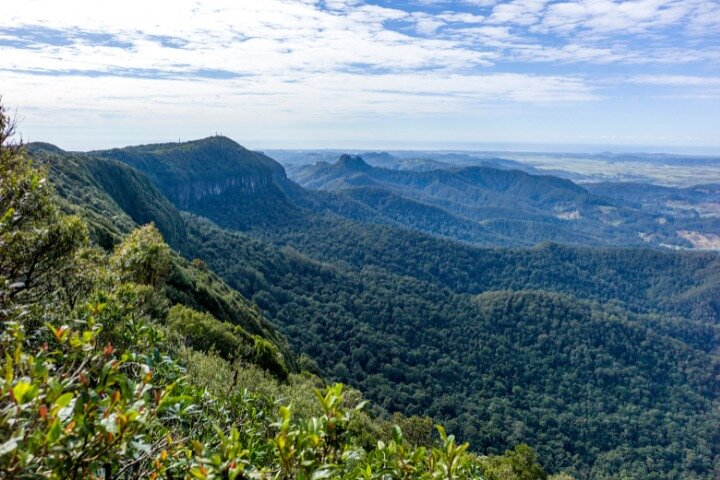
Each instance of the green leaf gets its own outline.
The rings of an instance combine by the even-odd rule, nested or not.
[[[163,397],[158,406],[158,411],[162,411],[175,405],[180,404],[187,401],[192,401],[194,397],[187,395],[181,395],[177,396],[167,396]]]
[[[5,381],[8,383],[12,382],[12,381],[14,377],[13,364],[13,360],[12,356],[8,353],[6,352],[5,357],[6,355],[5,372]]]
[[[53,403],[53,409],[59,409],[68,406],[74,397],[72,393],[68,392],[67,392],[56,399]]]
[[[399,426],[395,425],[392,432],[392,437],[393,441],[399,445],[403,444],[403,435],[401,430]]]
[[[13,395],[17,404],[22,404],[28,401],[32,400],[37,392],[37,387],[28,382],[20,381],[12,388]]]
[[[46,441],[48,444],[52,444],[56,442],[60,437],[62,431],[60,421],[56,419],[51,426],[46,435]]]
[[[11,207],[5,213],[0,220],[0,224],[5,224],[10,223],[11,220],[14,215],[15,211],[15,209]]]
[[[190,470],[190,472],[194,478],[200,479],[204,479],[208,478],[206,474],[203,471],[196,467],[195,467]]]
[[[3,456],[14,451],[18,446],[18,440],[14,438],[11,438],[5,442],[1,445],[0,446],[0,456]]]

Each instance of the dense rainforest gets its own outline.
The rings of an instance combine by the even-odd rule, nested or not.
[[[311,362],[290,352],[284,336],[265,318],[259,308],[221,280],[199,259],[188,261],[173,251],[153,224],[138,226],[133,218],[148,214],[166,228],[177,223],[160,223],[174,207],[163,202],[144,178],[121,164],[106,164],[107,170],[98,175],[97,164],[57,157],[32,163],[22,145],[11,142],[14,125],[0,107],[0,453],[0,478],[93,478],[184,478],[207,479],[271,478],[280,479],[343,478],[548,479],[533,450],[523,443],[500,456],[475,454],[427,417],[409,417],[367,407],[361,393],[338,384],[326,386],[322,378],[301,367]],[[121,201],[113,197],[133,186],[151,187]],[[47,180],[50,171],[57,190]]]
[[[46,144],[30,144],[27,153],[46,171],[57,194],[47,201],[88,227],[87,241],[108,264],[102,275],[117,275],[116,259],[139,234],[159,245],[158,230],[169,244],[170,268],[153,287],[162,305],[141,314],[150,329],[161,333],[157,349],[189,374],[183,384],[234,401],[223,389],[252,396],[246,401],[262,420],[252,436],[265,449],[254,457],[247,436],[240,442],[249,452],[245,471],[269,472],[281,478],[305,478],[323,462],[333,465],[327,476],[354,478],[425,478],[440,466],[433,453],[442,441],[448,453],[459,447],[450,437],[432,434],[432,421],[442,423],[448,433],[471,444],[454,475],[488,478],[543,478],[546,474],[564,472],[578,478],[713,478],[720,465],[720,419],[718,359],[720,260],[715,253],[675,252],[643,248],[593,247],[544,243],[531,248],[482,248],[448,239],[448,235],[412,225],[430,211],[446,216],[449,210],[402,197],[395,219],[378,216],[372,202],[359,200],[356,192],[306,190],[287,178],[282,167],[264,154],[248,151],[226,138],[217,137],[193,142],[145,146],[88,153],[68,153]],[[305,391],[323,379],[351,384],[350,399],[368,398],[373,404],[348,421],[347,434],[331,458],[311,456],[331,447],[314,445],[310,431],[332,421],[326,410],[312,404]],[[284,422],[271,407],[257,407],[257,397],[301,406],[296,428],[297,452],[307,452],[309,469],[300,473],[299,464],[286,463],[280,445]],[[591,194],[565,181],[541,180],[585,199]],[[399,454],[415,469],[393,474],[386,463]],[[210,457],[222,449],[207,436],[198,440]],[[175,427],[161,414],[152,432]],[[180,455],[192,462],[198,452],[192,445]],[[224,411],[227,436],[236,413]],[[158,228],[133,232],[137,226],[150,222]],[[329,389],[323,401],[332,402],[339,392]],[[405,437],[387,421],[393,414]],[[346,157],[345,167],[366,167]],[[126,467],[110,461],[114,473]],[[200,468],[178,463],[173,468]],[[525,186],[514,195],[529,194]]]

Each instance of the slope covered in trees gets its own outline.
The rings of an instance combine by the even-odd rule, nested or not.
[[[503,456],[477,457],[440,429],[436,440],[428,429],[429,419],[397,418],[407,431],[365,413],[358,393],[338,385],[310,392],[320,382],[316,376],[291,374],[273,339],[251,334],[242,326],[221,320],[220,311],[248,326],[259,322],[260,314],[225,286],[204,285],[220,282],[197,263],[192,265],[175,257],[154,226],[145,226],[128,233],[108,252],[90,241],[87,226],[81,218],[62,213],[43,173],[31,165],[20,147],[6,142],[5,112],[0,107],[0,368],[0,470],[3,478],[50,478],[54,479],[111,478],[266,478],[289,479],[326,478],[499,478],[547,479],[532,450],[523,444]],[[208,304],[208,295],[221,294],[220,305]],[[95,214],[78,207],[78,213],[94,218]],[[289,401],[293,406],[276,406]]]
[[[273,232],[266,236],[278,244],[289,245],[309,256],[325,262],[339,263],[359,270],[370,266],[404,276],[410,276],[447,287],[459,293],[474,294],[489,290],[519,289],[536,289],[570,293],[578,297],[603,302],[618,301],[634,311],[667,312],[717,324],[720,313],[720,255],[712,252],[673,252],[648,249],[579,247],[546,242],[531,248],[516,249],[496,248],[478,248],[417,233],[383,226],[362,224],[336,219],[323,219],[296,229]]]
[[[144,173],[169,200],[182,209],[195,212],[213,211],[219,213],[218,221],[230,219],[241,228],[246,229],[254,226],[271,225],[284,221],[296,214],[295,208],[288,200],[284,192],[290,185],[281,166],[264,155],[247,150],[228,138],[217,136],[191,142],[176,144],[157,144],[105,151],[91,152],[90,156],[118,160]],[[228,206],[239,206],[243,208],[227,210]]]
[[[398,410],[411,414],[431,414],[444,421],[455,434],[491,449],[524,441],[537,448],[544,463],[551,471],[573,465],[581,478],[610,478],[623,474],[657,478],[701,476],[712,468],[716,453],[713,446],[703,455],[717,421],[718,365],[714,352],[719,337],[716,325],[657,315],[635,315],[618,306],[603,305],[543,292],[491,291],[479,297],[454,292],[438,284],[370,266],[355,270],[337,264],[317,262],[292,249],[277,251],[242,235],[225,233],[204,222],[189,228],[194,250],[233,285],[254,298],[285,331],[295,347],[318,361],[321,372],[355,385],[390,411]],[[634,465],[650,454],[659,462],[653,467]],[[634,424],[635,434],[616,435],[623,425]],[[698,456],[705,459],[692,468],[684,459]],[[622,453],[628,463],[607,462]]]
[[[120,162],[92,157],[86,158],[71,154],[51,145],[38,143],[32,143],[27,146],[28,154],[49,170],[54,185],[59,195],[61,206],[67,213],[81,213],[89,224],[94,240],[106,247],[112,246],[135,225],[142,225],[152,221],[171,243],[179,243],[185,238],[184,224],[176,207],[157,190],[146,176]]]
[[[297,363],[337,380],[349,381],[386,410],[415,414],[433,414],[454,433],[472,442],[480,452],[497,452],[525,441],[540,451],[540,460],[551,472],[571,467],[579,478],[614,478],[622,475],[647,478],[709,478],[716,465],[718,408],[717,319],[718,260],[716,255],[632,250],[578,248],[547,245],[531,249],[478,249],[397,228],[353,221],[311,210],[306,202],[320,200],[283,181],[271,197],[290,205],[291,216],[251,230],[253,236],[225,230],[204,219],[181,213],[187,238],[177,247],[189,258],[199,257],[228,283],[253,300],[275,325],[282,329],[296,352],[306,354]],[[222,194],[222,210],[213,209],[213,198],[192,210],[228,227],[241,228],[262,211],[251,211],[245,197]],[[209,331],[214,324],[202,315],[196,321]]]

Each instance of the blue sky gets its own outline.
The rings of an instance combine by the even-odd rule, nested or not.
[[[84,1],[22,0],[0,17],[0,91],[6,104],[18,109],[26,139],[50,141],[66,148],[83,149],[203,137],[219,131],[252,148],[482,148],[489,145],[549,144],[551,148],[590,146],[601,148],[720,152],[720,1],[716,0],[454,0],[352,0]]]

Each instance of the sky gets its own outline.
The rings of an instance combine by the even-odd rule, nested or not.
[[[64,148],[77,150],[200,138],[219,133],[251,148],[392,148],[481,149],[485,146],[547,145],[561,149],[635,149],[720,153],[720,0],[401,0],[214,0],[210,1],[14,0],[0,15],[0,93],[6,106],[17,110],[24,139],[50,142]]]

